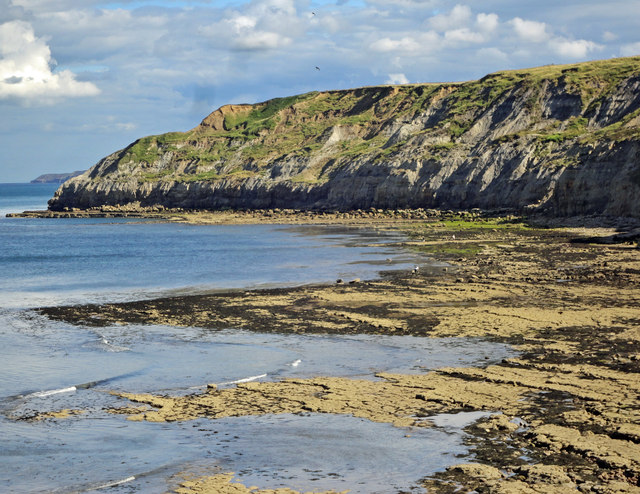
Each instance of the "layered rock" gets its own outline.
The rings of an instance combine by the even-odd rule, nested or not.
[[[50,202],[50,209],[140,205],[195,209],[248,208],[351,209],[382,208],[513,209],[559,215],[597,214],[640,217],[640,56],[579,64],[494,73],[478,81],[456,84],[428,84],[370,87],[340,91],[317,92],[250,105],[227,105],[213,112],[191,131],[143,138],[108,156],[84,174],[65,183]]]

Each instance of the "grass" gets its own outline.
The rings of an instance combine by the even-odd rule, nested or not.
[[[444,227],[445,229],[456,230],[480,230],[484,229],[488,230],[501,229],[523,230],[529,228],[523,218],[517,217],[514,218],[510,217],[508,218],[481,218],[473,220],[465,220],[461,219],[440,221],[437,225]]]
[[[351,160],[363,156],[371,160],[384,159],[403,148],[405,141],[383,149],[388,138],[377,132],[390,122],[402,116],[412,117],[438,100],[443,115],[435,125],[416,131],[427,136],[448,136],[452,141],[426,147],[426,156],[437,161],[446,160],[448,153],[488,107],[510,94],[521,98],[526,110],[535,116],[530,127],[497,139],[498,143],[515,142],[519,139],[535,139],[537,158],[552,158],[559,144],[575,140],[585,143],[603,139],[613,140],[640,139],[640,130],[629,122],[640,115],[640,108],[605,128],[598,130],[588,128],[589,111],[594,112],[605,99],[625,78],[640,71],[640,56],[570,65],[552,65],[531,69],[496,72],[476,81],[461,83],[370,87],[343,91],[312,92],[268,101],[250,106],[225,116],[225,132],[205,129],[184,133],[177,132],[141,138],[125,149],[121,162],[139,163],[142,167],[154,164],[168,152],[172,152],[171,164],[188,163],[209,169],[215,166],[219,170],[231,161],[254,163],[257,174],[267,168],[272,160],[282,156],[297,156],[304,160],[321,150],[329,128],[337,126],[350,126],[350,139],[326,150],[326,162],[334,162],[325,172],[330,172],[332,167],[345,166]],[[541,114],[537,113],[542,90],[547,85],[557,86],[581,96],[584,104],[582,115],[563,121],[543,121]],[[183,180],[218,180],[221,175],[216,171],[196,172]],[[143,180],[161,179],[172,173],[163,171],[144,174]],[[556,159],[549,162],[551,166],[574,166],[575,162],[562,162]],[[301,181],[321,180],[314,174],[293,179]]]
[[[162,170],[162,171],[146,173],[142,174],[139,180],[145,182],[161,180],[163,178],[167,177],[174,172],[171,170]]]
[[[263,130],[273,129],[277,125],[279,112],[300,102],[311,98],[318,93],[313,92],[299,95],[281,98],[276,98],[256,105],[246,113],[241,113],[234,115],[226,115],[224,124],[226,129],[243,129],[243,134],[256,136]]]
[[[217,180],[221,178],[217,170],[211,170],[206,172],[202,172],[194,175],[184,175],[180,177],[180,181],[187,182],[204,181],[208,181]]]
[[[588,120],[584,117],[571,117],[569,120],[565,130],[560,132],[549,134],[540,138],[544,142],[551,142],[560,143],[569,140],[575,139],[583,135],[587,130]]]

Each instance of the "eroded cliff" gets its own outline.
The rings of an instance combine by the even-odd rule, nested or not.
[[[239,208],[362,209],[367,208],[510,208],[562,216],[590,214],[640,217],[640,56],[564,66],[552,66],[490,74],[480,80],[463,83],[368,87],[351,90],[316,92],[249,105],[226,105],[212,113],[193,130],[143,138],[108,156],[85,173],[63,184],[49,204],[51,210],[100,207],[104,205],[128,207],[151,206],[206,209]]]

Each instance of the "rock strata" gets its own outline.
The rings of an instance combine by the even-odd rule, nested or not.
[[[485,209],[508,208],[551,216],[602,215],[639,217],[640,177],[640,56],[572,65],[500,72],[466,83],[367,87],[351,90],[316,92],[249,105],[226,105],[210,114],[193,130],[141,138],[124,149],[107,156],[81,176],[65,182],[49,203],[50,210],[61,211],[137,204],[143,207],[199,209],[263,209],[282,208],[330,210],[428,208],[455,209]]]

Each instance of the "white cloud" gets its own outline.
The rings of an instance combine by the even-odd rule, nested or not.
[[[609,31],[605,31],[602,36],[602,39],[606,42],[611,42],[616,40],[620,37],[618,35]]]
[[[494,32],[497,28],[499,24],[499,19],[498,15],[491,13],[492,14],[481,13],[476,16],[476,24],[479,30],[488,33]]]
[[[256,18],[243,15],[238,15],[230,21],[234,27],[237,33],[239,33],[246,29],[252,29],[256,27],[257,22]]]
[[[80,82],[75,79],[75,74],[68,70],[53,73],[51,67],[53,62],[50,49],[43,39],[37,38],[31,25],[23,21],[11,21],[0,25],[0,99],[16,98],[31,102],[51,102],[57,99],[70,97],[95,96],[101,92],[94,84],[87,82]]]
[[[249,32],[244,35],[237,38],[234,45],[237,49],[254,51],[275,49],[278,48],[283,47],[291,43],[291,38],[283,36],[278,33],[261,31],[255,31],[253,32]]]
[[[478,59],[485,60],[489,60],[493,61],[493,60],[502,62],[508,60],[508,55],[503,51],[495,47],[485,47],[487,48],[482,48],[477,51],[477,55]]]
[[[601,46],[591,41],[585,40],[569,40],[561,38],[557,38],[550,41],[549,46],[556,54],[566,58],[578,59],[585,58],[592,52],[601,49]]]
[[[400,73],[395,73],[393,74],[389,74],[387,79],[385,83],[388,84],[407,84],[410,82],[409,81],[405,75],[406,74]]]
[[[472,19],[472,12],[469,7],[461,5],[456,5],[448,14],[439,14],[429,19],[428,23],[435,31],[442,32],[445,41],[455,44],[466,43],[473,43],[478,44],[486,41],[499,25],[499,17],[495,14],[480,13],[475,17],[475,26],[477,30],[471,29]]]
[[[517,17],[509,21],[520,38],[524,39],[526,41],[538,43],[546,41],[550,38],[547,32],[547,27],[545,23],[525,20],[519,17]]]
[[[621,47],[620,52],[621,56],[633,56],[640,55],[640,42],[634,42],[636,43],[626,44]]]
[[[428,24],[435,30],[441,32],[457,29],[468,25],[472,17],[471,9],[467,6],[461,5],[457,5],[447,14],[439,14],[432,17],[428,20]]]
[[[467,28],[462,28],[460,29],[452,30],[445,33],[444,37],[446,41],[455,42],[482,43],[485,38],[481,33],[475,32]]]
[[[372,43],[370,47],[373,51],[381,52],[404,51],[410,52],[421,50],[421,43],[410,37],[405,37],[400,39],[395,40],[388,38],[383,38]]]

